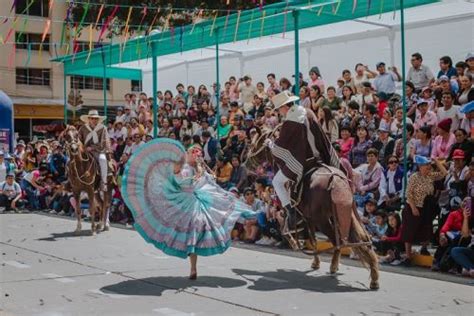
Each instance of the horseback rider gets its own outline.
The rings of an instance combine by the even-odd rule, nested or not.
[[[111,152],[110,147],[110,141],[107,129],[102,123],[105,119],[105,117],[99,115],[97,110],[90,110],[87,115],[81,115],[80,119],[86,124],[81,126],[78,132],[79,133],[79,137],[87,152],[91,153],[98,163],[100,169],[101,183],[101,191],[106,192],[107,188],[108,162],[106,154]]]
[[[283,118],[283,123],[278,137],[274,142],[270,139],[265,139],[265,145],[269,147],[275,160],[278,170],[273,179],[273,186],[286,212],[286,227],[288,231],[296,226],[296,208],[301,198],[302,182],[305,175],[312,169],[317,169],[322,163],[331,166],[339,168],[339,159],[336,153],[318,122],[313,112],[294,103],[300,99],[288,92],[284,91],[271,98],[275,108]]]

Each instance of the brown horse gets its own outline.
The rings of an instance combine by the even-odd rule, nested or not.
[[[111,201],[111,193],[113,188],[111,179],[109,178],[107,192],[100,192],[100,179],[99,166],[93,155],[85,151],[82,143],[79,138],[79,134],[77,130],[74,126],[67,126],[61,137],[64,142],[69,158],[67,165],[67,173],[70,186],[76,201],[76,205],[75,209],[77,220],[77,226],[75,232],[80,233],[82,229],[81,218],[80,197],[81,191],[87,194],[89,202],[89,211],[91,219],[91,234],[95,235],[96,232],[100,232],[102,229],[109,230],[108,216],[108,212]],[[99,218],[99,223],[95,224],[96,218],[96,210]]]
[[[316,238],[314,232],[318,230],[327,236],[334,246],[334,250],[329,273],[335,274],[338,270],[341,248],[350,246],[354,252],[365,266],[369,268],[371,278],[370,289],[379,289],[379,270],[377,257],[371,246],[370,237],[364,228],[354,206],[351,187],[344,173],[334,167],[324,166],[316,170],[309,170],[303,180],[303,187],[300,202],[297,206],[305,222],[314,250],[313,254],[314,258],[311,267],[316,270],[320,268],[320,260],[316,248]],[[250,169],[254,169],[263,162],[273,163],[273,159],[269,148],[264,145],[264,139],[271,137],[276,133],[272,132],[264,134],[253,140],[249,148],[248,157],[244,164]]]

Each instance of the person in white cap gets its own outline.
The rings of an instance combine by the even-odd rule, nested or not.
[[[102,123],[105,119],[105,117],[99,115],[98,110],[90,110],[88,115],[82,115],[80,118],[85,124],[79,128],[79,138],[84,145],[87,151],[91,153],[98,162],[100,168],[101,182],[101,190],[105,192],[107,189],[107,175],[108,171],[107,167],[107,158],[106,154],[110,152],[110,139],[106,127]]]
[[[338,156],[318,122],[314,113],[294,103],[300,99],[290,94],[287,90],[271,98],[275,108],[284,119],[279,137],[274,142],[268,138],[264,144],[270,148],[279,170],[273,179],[273,186],[287,214],[287,230],[293,229],[296,224],[296,211],[295,207],[298,206],[301,187],[301,181],[305,173],[312,168],[317,167],[322,163],[338,168],[340,165]]]

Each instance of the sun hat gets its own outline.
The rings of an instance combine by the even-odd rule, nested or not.
[[[415,155],[414,160],[417,165],[427,165],[432,163],[431,159],[427,157],[419,155]]]
[[[84,123],[88,123],[88,120],[91,118],[97,118],[99,119],[99,123],[103,122],[105,119],[105,117],[104,116],[100,116],[97,110],[89,110],[88,114],[86,115],[82,115],[80,116],[80,120],[84,122]]]
[[[461,149],[458,149],[454,150],[452,158],[455,159],[465,159],[465,154],[463,150]]]
[[[299,97],[292,95],[288,91],[284,91],[274,96],[272,99],[273,104],[275,105],[275,109],[278,109],[284,105],[289,104],[287,103],[295,102],[299,100]]]

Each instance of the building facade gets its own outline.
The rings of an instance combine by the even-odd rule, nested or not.
[[[11,4],[0,6],[0,16],[8,17],[7,23],[0,24],[0,34],[3,38],[0,50],[0,87],[14,101],[15,131],[20,139],[30,139],[33,135],[42,136],[41,126],[57,122],[61,122],[64,118],[64,78],[62,65],[50,62],[51,58],[73,52],[67,45],[73,43],[66,31],[64,46],[60,46],[63,28],[63,23],[67,10],[67,2],[57,0],[49,11],[49,0],[35,0],[32,5],[29,0],[17,0],[17,8],[10,12]],[[81,94],[84,103],[82,112],[86,111],[91,107],[99,109],[103,108],[103,83],[102,78],[85,77],[66,77],[66,99],[71,91]],[[133,90],[131,80],[121,80],[109,79],[107,83],[107,100],[112,112],[114,107],[123,105],[123,95]],[[89,49],[89,32],[84,30],[78,38],[78,51]],[[52,21],[45,39],[41,46],[41,41],[48,18]],[[93,38],[97,39],[98,32],[94,31]],[[69,112],[69,119],[73,116],[73,112]]]

